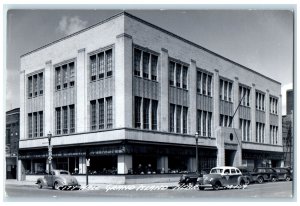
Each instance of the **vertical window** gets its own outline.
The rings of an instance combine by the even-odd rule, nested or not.
[[[37,137],[38,135],[38,117],[36,112],[34,113],[33,114],[33,123],[34,133],[34,137]]]
[[[185,66],[183,66],[183,84],[182,82],[183,86],[183,89],[187,89],[187,78],[188,68]]]
[[[149,77],[149,64],[150,54],[146,52],[143,52],[143,77],[148,79]]]
[[[176,110],[176,131],[177,133],[181,133],[181,106],[177,105]]]
[[[197,71],[197,93],[201,93],[201,72]]]
[[[145,129],[149,129],[149,112],[150,100],[145,98],[143,101],[143,128]]]
[[[61,108],[56,108],[56,134],[61,134]]]
[[[109,76],[107,77],[112,76],[112,49],[108,50],[106,52],[106,60],[107,72],[107,76]]]
[[[210,112],[208,112],[208,137],[211,137],[211,133],[212,129],[211,131],[212,125],[212,113]]]
[[[228,101],[232,102],[232,84],[230,81],[228,84]]]
[[[187,122],[188,108],[187,107],[183,107],[183,133],[186,134],[187,132]]]
[[[134,75],[139,76],[140,76],[140,72],[141,68],[140,70],[141,62],[141,51],[137,49],[135,49],[134,52]]]
[[[32,138],[33,137],[32,132],[32,113],[30,114],[28,114],[28,134],[29,138]]]
[[[202,125],[201,119],[202,113],[202,111],[201,110],[197,110],[197,130],[199,135],[201,135],[202,129],[201,131]]]
[[[206,95],[206,84],[207,74],[203,73],[202,74],[202,94],[205,95]]]
[[[208,96],[212,96],[211,88],[212,80],[212,76],[210,75],[208,75],[207,91]]]
[[[69,107],[70,111],[69,109],[70,117],[70,133],[74,133],[75,131],[75,110],[74,105],[70,105]]]
[[[68,132],[68,109],[65,105],[65,107],[62,107],[62,108],[63,113],[62,111],[63,118],[62,116],[63,120],[63,134],[67,134]]]
[[[224,80],[220,79],[219,84],[219,90],[220,100],[223,100],[223,81]]]
[[[90,102],[91,103],[90,107],[91,105],[90,109],[91,113],[91,130],[96,130],[97,126],[96,125],[97,121],[96,116],[96,102],[95,100]]]
[[[35,97],[37,96],[38,92],[38,80],[37,75],[34,75],[33,78],[33,93]]]
[[[175,106],[174,104],[170,104],[170,113],[169,111],[170,118],[169,122],[170,126],[170,132],[174,132],[175,130],[174,131],[175,127],[174,129],[175,123],[174,119],[175,117]]]
[[[106,97],[107,109],[107,128],[112,128],[113,126],[113,115],[112,111],[113,113],[112,108],[112,97],[108,97],[107,99]]]
[[[141,128],[141,104],[142,100],[141,102],[141,97],[135,97],[135,128]]]
[[[224,100],[227,101],[227,93],[228,89],[227,91],[228,87],[228,82],[226,81],[224,81]]]
[[[99,129],[104,129],[104,124],[105,126],[104,119],[104,112],[105,108],[104,103],[104,99],[102,98],[103,99],[99,99]]]
[[[39,112],[39,136],[42,137],[43,135],[43,112],[41,112],[43,111]]]
[[[60,67],[57,67],[56,70],[56,90],[60,90],[61,88],[61,72]]]
[[[63,77],[62,76],[63,80],[63,88],[67,88],[68,86],[68,72],[67,65],[63,65],[62,67]]]
[[[202,122],[203,126],[202,125],[203,131],[203,136],[206,136],[206,123],[207,113],[205,110],[203,113],[203,118]]]
[[[43,73],[40,73],[39,76],[39,94],[42,95],[43,93]]]
[[[151,111],[152,119],[152,130],[157,130],[157,115],[158,101],[156,100],[152,100],[152,113]]]
[[[223,123],[223,116],[224,115],[220,114],[219,121],[219,126],[223,127],[224,126]]]
[[[263,93],[262,96],[262,109],[264,112],[265,99]]]
[[[180,83],[181,77],[181,65],[180,64],[176,64],[176,86],[179,87],[181,86],[181,81]]]
[[[155,55],[151,55],[151,78],[152,80],[157,81],[157,69],[158,57]]]
[[[98,69],[99,79],[104,78],[105,69],[105,65],[104,52],[102,52],[98,54],[99,64]]]
[[[73,62],[69,64],[70,79],[70,87],[73,87],[75,82],[75,73],[74,62]]]
[[[175,63],[170,61],[169,64],[169,70],[170,78],[169,76],[170,80],[168,81],[170,81],[170,85],[172,86],[176,85],[174,83],[174,79],[175,67]]]
[[[97,55],[94,55],[90,57],[90,67],[91,77],[91,81],[97,80],[96,79],[96,70],[97,66],[96,59],[97,61],[96,56]]]
[[[33,95],[32,94],[32,88],[33,88],[32,84],[33,86],[32,81],[32,76],[28,77],[28,96],[30,99]]]

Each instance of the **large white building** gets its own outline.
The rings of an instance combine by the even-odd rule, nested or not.
[[[121,174],[146,172],[150,170],[158,173],[162,172],[195,171],[195,133],[199,132],[199,168],[210,168],[217,165],[246,166],[252,168],[258,166],[278,166],[283,164],[282,129],[280,83],[174,34],[125,12],[123,12],[90,27],[25,54],[21,56],[20,81],[21,104],[20,108],[19,179],[24,179],[25,174],[38,174],[47,170],[48,143],[47,134],[52,133],[53,155],[53,168],[66,169],[74,173],[85,174],[86,154],[90,156],[90,171],[96,174],[116,173]]]

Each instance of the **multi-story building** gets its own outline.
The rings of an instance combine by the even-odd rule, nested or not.
[[[162,172],[189,170],[195,171],[195,134],[199,133],[199,167],[208,168],[218,165],[244,165],[250,167],[262,165],[281,165],[283,161],[281,104],[280,83],[185,39],[125,12],[123,12],[88,28],[56,41],[21,56],[21,72],[20,76],[21,90],[20,173],[39,173],[47,170],[47,133],[52,133],[53,155],[53,167],[63,169],[82,174],[86,173],[86,154],[90,159],[90,170],[98,174],[116,171],[120,174],[134,173],[147,170]]]
[[[20,114],[20,110],[21,109],[17,108],[6,112],[6,163],[6,178],[9,179],[16,179],[17,165],[18,150],[19,138],[19,130],[20,126],[19,122]]]

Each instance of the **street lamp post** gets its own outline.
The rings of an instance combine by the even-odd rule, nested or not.
[[[48,140],[48,144],[49,142],[48,149],[48,163],[49,167],[48,172],[49,170],[49,174],[50,176],[51,169],[52,155],[52,147],[51,142],[52,134],[49,132],[48,136],[47,134]]]
[[[198,140],[199,136],[198,132],[195,133],[196,147],[196,173],[198,173]]]

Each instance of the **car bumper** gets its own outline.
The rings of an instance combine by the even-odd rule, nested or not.
[[[199,187],[204,188],[212,188],[212,184],[199,184],[198,187],[201,188]]]

